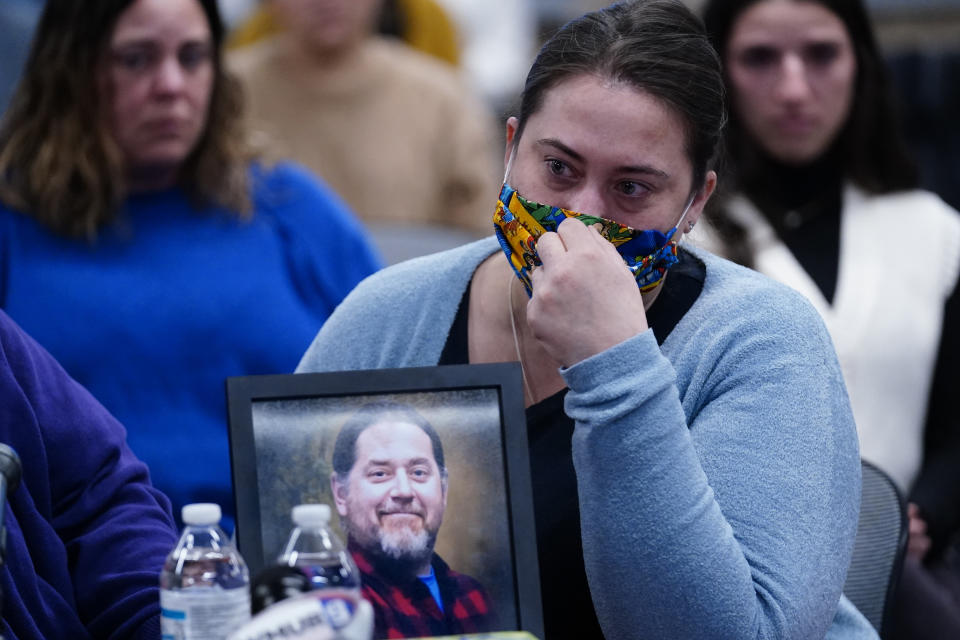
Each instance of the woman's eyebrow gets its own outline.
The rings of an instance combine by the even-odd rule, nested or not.
[[[555,148],[579,162],[585,162],[583,156],[572,149],[565,144],[558,140],[553,138],[543,138],[537,140],[537,144],[543,146],[549,146]]]
[[[648,165],[625,165],[616,168],[619,173],[633,173],[653,176],[664,179],[669,179],[670,175],[664,171]],[[562,152],[578,162],[585,163],[585,158],[565,144],[554,138],[543,138],[536,141],[538,145],[552,147]]]

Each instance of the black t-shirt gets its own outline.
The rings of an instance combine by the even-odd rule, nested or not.
[[[603,638],[591,601],[583,560],[576,475],[573,464],[571,441],[575,423],[562,411],[566,388],[526,409],[526,416],[543,611],[545,639],[570,638],[586,640]],[[672,267],[657,299],[647,313],[648,323],[660,345],[696,300],[702,290],[705,274],[703,262],[681,248],[678,263]],[[438,364],[468,364],[468,344],[467,335],[470,287],[463,297]]]

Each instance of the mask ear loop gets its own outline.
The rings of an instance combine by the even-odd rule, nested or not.
[[[517,151],[517,145],[516,141],[511,143],[511,149],[510,153],[505,170],[503,181],[503,184],[509,184],[508,179],[510,175]]]
[[[696,197],[696,193],[692,193],[682,213],[673,228],[668,232],[667,237],[668,240],[671,240],[679,228],[688,211]]]

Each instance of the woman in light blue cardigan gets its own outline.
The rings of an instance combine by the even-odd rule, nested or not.
[[[519,360],[523,368],[546,638],[874,638],[870,625],[841,594],[856,528],[859,500],[859,459],[855,429],[834,351],[818,315],[799,295],[757,274],[705,253],[677,249],[676,240],[693,226],[717,181],[709,167],[724,120],[719,65],[697,19],[674,0],[639,0],[616,5],[571,22],[545,45],[529,73],[519,117],[507,121],[507,175],[496,213],[500,245],[493,238],[393,267],[365,280],[332,315],[300,363],[299,371],[327,371]],[[571,558],[569,548],[582,548],[582,558]]]

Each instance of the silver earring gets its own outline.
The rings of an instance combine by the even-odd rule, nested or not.
[[[687,224],[687,232],[691,232],[693,230],[696,223],[693,221],[689,221]]]

